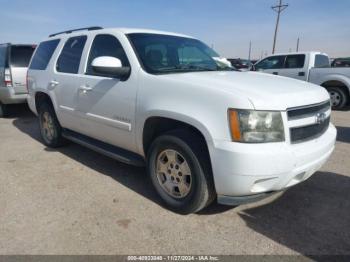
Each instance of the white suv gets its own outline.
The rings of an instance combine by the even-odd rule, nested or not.
[[[234,205],[258,200],[274,192],[283,190],[307,179],[324,164],[333,151],[336,137],[336,129],[330,122],[330,103],[328,93],[321,87],[304,82],[260,73],[235,71],[222,63],[218,64],[213,57],[220,56],[197,39],[184,35],[149,30],[131,29],[105,29],[94,27],[53,34],[39,45],[32,59],[28,73],[29,96],[28,100],[31,110],[39,116],[40,129],[44,143],[51,147],[62,146],[67,138],[123,162],[138,165],[146,165],[151,179],[158,194],[171,209],[183,213],[198,212],[216,198],[219,203]]]

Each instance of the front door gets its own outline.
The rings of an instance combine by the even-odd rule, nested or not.
[[[114,35],[106,34],[97,34],[94,39],[88,56],[84,78],[82,78],[79,84],[78,103],[76,110],[83,116],[82,124],[84,134],[107,143],[115,145],[131,151],[136,150],[133,132],[135,121],[135,109],[137,86],[137,80],[135,75],[131,75],[128,79],[124,80],[96,75],[92,68],[91,64],[94,59],[98,57],[105,56],[115,57],[121,60],[123,66],[130,66],[128,59],[120,42]]]

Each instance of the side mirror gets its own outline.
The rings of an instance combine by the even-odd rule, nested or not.
[[[111,77],[115,77],[121,79],[121,80],[126,78],[130,75],[131,69],[130,67],[123,67],[121,62],[120,59],[114,57],[106,56],[102,56],[94,59],[91,64],[93,70],[96,75]]]

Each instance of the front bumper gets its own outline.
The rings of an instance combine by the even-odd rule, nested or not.
[[[287,142],[279,143],[255,144],[234,143],[227,141],[216,141],[213,147],[209,148],[212,161],[212,165],[216,190],[219,202],[224,203],[231,199],[234,204],[237,200],[241,203],[251,202],[256,197],[259,199],[269,193],[283,190],[299,183],[307,179],[319,169],[327,160],[334,149],[336,137],[336,129],[331,123],[329,128],[323,135],[316,139],[306,142],[298,144],[291,144]]]
[[[4,104],[19,104],[24,103],[26,102],[27,94],[16,94],[13,88],[14,87],[5,87],[1,86],[0,89],[0,102]]]

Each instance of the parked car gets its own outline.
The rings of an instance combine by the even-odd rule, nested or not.
[[[243,59],[237,58],[239,59],[234,59],[228,58],[230,59],[227,59],[231,64],[233,67],[239,70],[241,70],[245,71],[250,70],[250,69],[252,65],[251,61]]]
[[[7,43],[8,44],[0,44],[0,117],[6,116],[6,109],[8,104],[12,104],[25,103],[27,94],[26,81],[27,68],[30,60],[35,48],[35,45],[15,45]]]
[[[334,59],[332,63],[331,64],[332,67],[350,67],[350,57],[346,58],[338,58]]]
[[[330,105],[328,93],[322,87],[285,78],[278,78],[261,73],[235,71],[229,67],[218,67],[214,59],[207,53],[208,46],[196,39],[185,35],[151,30],[131,29],[105,29],[95,27],[86,29],[74,30],[52,35],[40,43],[32,59],[28,72],[28,102],[32,111],[38,115],[41,134],[44,144],[51,148],[64,145],[67,139],[83,145],[122,162],[137,165],[146,165],[150,178],[159,196],[169,208],[181,213],[198,212],[217,198],[218,203],[235,205],[259,200],[277,191],[284,190],[307,179],[326,162],[334,149],[336,129],[330,122]]]
[[[320,52],[306,52],[304,53],[298,53],[278,54],[270,56],[260,61],[254,65],[253,70],[260,71],[267,73],[288,77],[310,82],[324,87],[330,93],[332,107],[335,109],[343,109],[348,104],[350,96],[350,68],[330,68],[330,61],[328,55]]]

